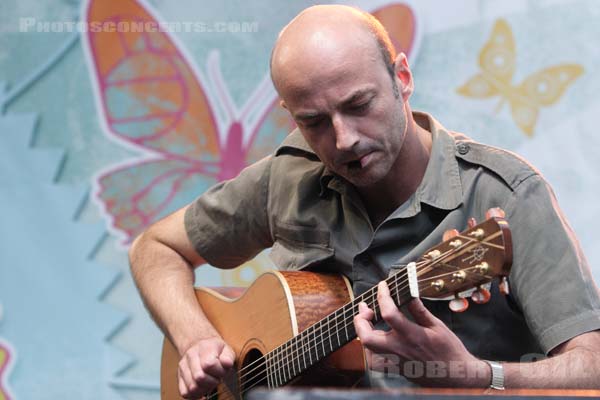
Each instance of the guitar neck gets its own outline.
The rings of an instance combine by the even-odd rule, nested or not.
[[[265,355],[267,371],[267,377],[270,387],[278,387],[284,385],[352,340],[357,337],[353,322],[354,317],[358,314],[358,304],[364,302],[376,313],[371,322],[376,323],[382,319],[377,301],[377,286],[373,286],[365,292],[300,333],[296,336]],[[397,306],[401,306],[407,303],[412,299],[408,285],[407,273],[403,270],[385,280],[390,288],[390,293]]]

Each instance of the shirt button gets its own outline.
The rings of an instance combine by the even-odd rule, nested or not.
[[[470,148],[469,144],[460,142],[462,143],[457,144],[457,150],[459,154],[463,155],[467,154],[470,150]]]

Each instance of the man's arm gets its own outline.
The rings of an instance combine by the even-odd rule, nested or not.
[[[369,352],[389,357],[393,355],[399,362],[400,374],[404,371],[404,363],[408,361],[420,363],[423,374],[411,380],[424,386],[469,387],[488,387],[491,382],[491,371],[489,366],[469,353],[460,340],[446,325],[427,310],[419,299],[415,299],[407,306],[415,322],[407,319],[394,304],[386,284],[379,283],[378,301],[382,317],[390,327],[391,331],[374,330],[370,322],[374,312],[361,303],[359,315],[355,317],[356,332]],[[556,347],[547,359],[528,363],[503,363],[505,374],[505,387],[510,388],[600,388],[600,330],[579,335]]]
[[[600,388],[600,331],[592,331],[577,336],[558,346],[550,352],[550,358],[530,363],[512,363],[504,364],[505,372],[506,387],[523,388],[533,387],[538,388]]]
[[[178,370],[180,392],[185,398],[197,397],[213,388],[219,380],[233,364],[235,356],[233,352],[206,318],[197,301],[194,292],[194,267],[204,263],[203,259],[195,250],[188,238],[184,226],[185,207],[154,224],[134,241],[129,251],[129,255],[132,274],[142,298],[146,306],[155,320],[177,349],[181,357]]]

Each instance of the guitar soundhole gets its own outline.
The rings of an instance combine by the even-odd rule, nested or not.
[[[243,397],[245,398],[249,390],[259,387],[268,385],[265,363],[264,357],[260,351],[256,349],[251,349],[246,355],[242,363],[244,372],[240,374],[240,378]]]

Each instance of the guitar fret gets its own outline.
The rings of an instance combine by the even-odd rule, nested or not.
[[[283,385],[286,381],[286,366],[284,361],[285,351],[285,346],[280,349],[279,354],[278,360],[279,366],[278,366],[280,373],[280,385]]]
[[[318,362],[319,358],[319,348],[318,350],[319,339],[317,335],[317,325],[314,325],[311,329],[313,336],[313,338],[311,344],[311,354],[312,354],[314,350],[314,362],[313,360],[312,364]]]
[[[289,379],[290,379],[296,375],[295,369],[295,365],[293,361],[293,351],[294,341],[290,341],[292,342],[289,342],[288,351],[286,355],[286,365],[288,365]],[[290,369],[291,366],[291,371]]]
[[[303,348],[304,348],[303,343],[303,336],[304,335],[300,334],[295,338],[296,342],[296,346],[297,350],[294,355],[295,359],[297,360],[298,366],[298,373],[300,374],[304,369],[302,363],[304,355]]]
[[[281,365],[283,377],[282,384],[284,384],[291,376],[288,363],[287,360],[287,352],[288,344],[286,343],[282,349],[281,360]]]
[[[322,319],[319,323],[320,334],[321,344],[323,355],[324,358],[326,355],[326,353],[324,339],[323,321]]]
[[[304,335],[301,333],[298,337],[298,351],[297,356],[299,367],[299,372],[301,372],[306,369],[306,364],[304,348]],[[304,362],[304,366],[302,366],[302,362]]]
[[[280,363],[279,362],[280,348],[276,348],[274,352],[274,358],[275,378],[276,386],[274,387],[278,387],[282,384],[281,375]]]
[[[265,367],[265,371],[267,382],[267,387],[270,388],[270,378],[269,380],[270,372],[270,368],[269,361],[268,357],[264,357],[265,361],[264,363]]]
[[[342,317],[343,317],[344,326],[345,340],[348,341],[350,337],[349,336],[348,331],[348,327],[349,323],[347,322],[346,311],[350,311],[348,308],[348,306],[344,306],[343,309]]]
[[[331,315],[328,316],[327,333],[327,338],[328,336],[330,346],[329,347],[328,354],[332,352],[334,349],[333,341],[333,337],[332,333],[333,331],[334,325],[332,325],[333,321],[332,320]]]
[[[292,378],[296,376],[296,367],[294,361],[294,341],[290,341],[292,342],[289,342],[288,350],[286,356],[287,357],[285,361],[288,366],[289,378],[287,379],[294,379]]]
[[[304,367],[305,371],[310,365],[310,360],[307,363],[307,352],[309,352],[308,341],[308,336],[307,334],[303,334],[303,351]],[[310,354],[308,354],[309,358],[310,358]]]
[[[337,319],[337,309],[335,313],[334,311],[334,322],[336,333],[337,342],[337,346],[335,347],[339,347],[341,344],[341,343],[339,335],[339,325]]]
[[[293,350],[291,354],[292,363],[294,367],[294,376],[298,375],[302,372],[300,354],[299,344],[298,340],[293,340],[292,350],[293,348]]]
[[[298,341],[298,351],[297,356],[299,367],[299,373],[303,372],[306,368],[306,363],[304,349],[304,335],[300,333]],[[304,365],[302,365],[302,362],[304,362]]]
[[[274,384],[273,387],[277,387],[281,385],[280,376],[277,360],[277,353],[276,351],[273,355],[272,359],[273,377]]]
[[[306,347],[307,345],[305,352],[308,352],[309,358],[309,366],[311,366],[313,365],[312,354],[312,348],[311,343],[310,334],[313,330],[312,327],[307,330],[307,340]]]
[[[267,380],[267,387],[270,389],[274,388],[273,387],[273,381],[272,372],[273,372],[271,360],[271,356],[268,354],[264,357],[265,359],[266,370]]]
[[[278,351],[278,360],[277,362],[278,366],[279,380],[279,384],[280,386],[284,384],[285,382],[285,366],[283,362],[284,347],[280,347]]]

